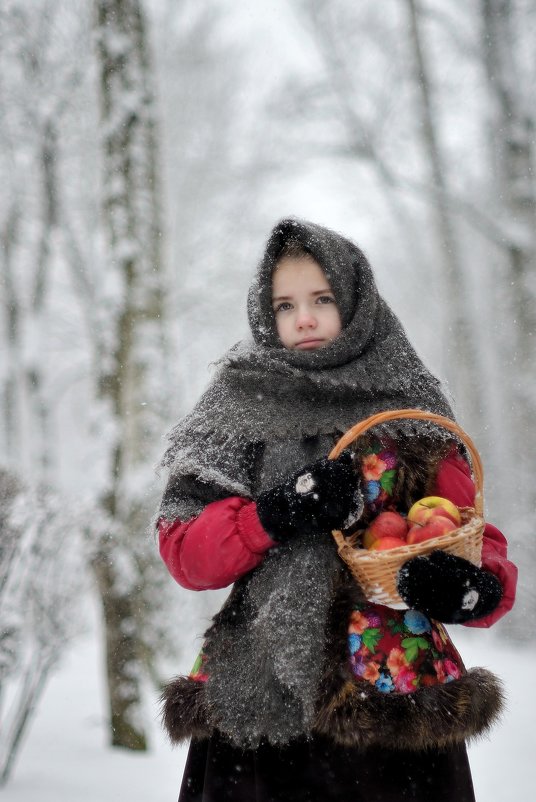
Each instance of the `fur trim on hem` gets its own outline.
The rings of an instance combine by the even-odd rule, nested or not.
[[[412,750],[449,747],[485,733],[499,718],[503,705],[503,694],[500,680],[492,672],[476,667],[460,678],[444,685],[422,688],[407,694],[384,694],[362,682],[348,680],[332,698],[327,700],[318,713],[314,730],[331,738],[341,745],[362,748],[381,744],[391,749]]]
[[[420,689],[410,694],[384,694],[362,682],[348,680],[332,698],[327,700],[317,715],[313,731],[328,737],[342,746],[362,748],[378,745],[401,750],[418,750],[449,747],[485,734],[499,718],[503,707],[503,694],[500,680],[492,672],[476,667],[459,679],[443,685]],[[210,737],[215,728],[210,722],[204,696],[205,683],[181,676],[171,681],[165,688],[161,698],[163,725],[172,743],[178,744],[192,737],[200,739]]]
[[[193,737],[201,739],[209,737],[213,729],[208,723],[208,718],[204,695],[204,682],[194,680],[185,676],[178,676],[165,686],[160,699],[162,707],[162,724],[172,744],[178,744]]]

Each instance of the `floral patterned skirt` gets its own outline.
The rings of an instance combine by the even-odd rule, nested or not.
[[[443,684],[459,678],[465,670],[460,656],[443,625],[414,610],[400,611],[367,602],[354,608],[351,614],[348,629],[348,643],[351,671],[357,679],[368,682],[384,693],[410,693],[421,687]]]

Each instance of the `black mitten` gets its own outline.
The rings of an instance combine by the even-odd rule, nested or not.
[[[257,513],[264,528],[277,542],[283,542],[300,533],[327,533],[349,523],[349,517],[354,522],[361,513],[363,508],[362,495],[358,488],[358,479],[352,467],[352,454],[348,451],[344,451],[337,460],[322,459],[298,471],[281,484],[260,494],[257,500]]]
[[[502,587],[498,579],[491,573],[481,569],[464,559],[437,549],[428,555],[412,558],[405,563],[398,572],[397,585],[399,594],[409,607],[421,611],[433,619],[446,623],[462,623],[486,616],[496,608],[502,598]]]

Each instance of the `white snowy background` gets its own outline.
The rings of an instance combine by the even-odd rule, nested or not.
[[[535,529],[536,377],[536,205],[534,137],[536,126],[536,0],[469,2],[465,0],[255,0],[142,0],[156,102],[163,261],[166,273],[168,354],[164,377],[148,388],[162,405],[159,436],[190,407],[210,377],[209,364],[246,332],[245,295],[252,271],[273,222],[291,214],[343,231],[362,246],[375,268],[378,283],[426,363],[438,374],[484,459],[487,516],[507,533],[520,571],[520,594],[515,613],[489,631],[452,629],[466,664],[486,666],[504,679],[508,702],[502,723],[469,750],[479,802],[532,802],[536,795],[534,664],[536,545]],[[106,245],[101,202],[116,176],[102,176],[93,24],[99,0],[4,0],[0,5],[0,353],[0,436],[2,463],[30,488],[25,508],[17,511],[24,533],[6,583],[0,570],[2,632],[25,632],[20,665],[1,662],[16,642],[11,633],[0,651],[0,669],[11,671],[4,689],[0,670],[0,711],[3,715],[33,654],[56,657],[24,734],[9,781],[0,791],[5,802],[110,802],[118,800],[163,802],[177,798],[186,751],[170,747],[159,727],[156,685],[144,674],[142,711],[150,748],[144,753],[110,747],[102,608],[92,573],[82,565],[102,524],[94,503],[105,488],[110,450],[118,425],[95,405],[92,341],[96,332],[111,337],[110,320],[122,293]],[[198,650],[200,635],[223,594],[190,594],[176,587],[161,564],[151,578],[160,603],[155,665],[159,679],[190,669]],[[158,489],[152,466],[165,445],[156,437],[152,453],[126,481],[123,501],[141,496],[148,524]],[[155,546],[141,529],[124,542],[115,568],[125,582],[131,581],[129,555]],[[43,199],[53,162],[60,223]],[[426,62],[419,67],[410,11],[418,12]],[[46,268],[46,301],[35,305],[33,288],[40,264]],[[42,480],[54,491],[48,501],[31,494]],[[54,162],[43,160],[42,143],[59,144]],[[87,286],[73,279],[72,261],[90,278]],[[19,333],[13,335],[13,294],[18,295]],[[20,403],[10,407],[6,400],[15,385]],[[35,561],[47,559],[48,570],[38,574]],[[43,410],[48,412],[46,431],[39,428]],[[491,33],[499,45],[486,50]],[[124,97],[123,110],[137,98]]]

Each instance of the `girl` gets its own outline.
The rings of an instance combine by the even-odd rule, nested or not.
[[[341,434],[357,421],[381,410],[415,407],[453,417],[436,379],[428,372],[409,343],[398,320],[379,295],[366,257],[353,243],[330,230],[303,221],[285,220],[273,229],[247,300],[252,340],[239,343],[222,358],[218,374],[193,411],[174,428],[164,461],[170,476],[159,513],[160,552],[171,574],[185,589],[202,590],[235,586],[206,634],[203,649],[190,676],[175,678],[164,693],[164,720],[172,741],[192,738],[179,802],[293,802],[338,800],[468,802],[474,799],[464,740],[489,728],[502,706],[498,679],[483,669],[466,670],[440,621],[489,626],[512,607],[517,570],[506,558],[506,539],[489,524],[485,531],[482,568],[441,552],[408,561],[400,572],[399,591],[410,609],[398,612],[366,601],[338,555],[330,532],[398,505],[411,487],[447,497],[460,506],[471,506],[475,496],[469,468],[452,436],[422,422],[401,422],[376,429],[363,450],[329,462],[326,457]],[[382,470],[393,472],[382,482]]]

